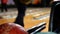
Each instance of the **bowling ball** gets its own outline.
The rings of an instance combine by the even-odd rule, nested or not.
[[[35,4],[35,5],[39,3],[39,0],[35,0],[31,2],[33,3],[31,4]]]
[[[13,23],[7,23],[0,25],[0,34],[28,34],[28,32],[21,26],[17,24]]]

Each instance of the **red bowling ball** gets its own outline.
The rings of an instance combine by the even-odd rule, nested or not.
[[[25,29],[23,27],[17,24],[13,23],[7,23],[0,25],[0,34],[28,34],[27,30],[26,32]]]

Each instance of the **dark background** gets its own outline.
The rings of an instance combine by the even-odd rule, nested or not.
[[[51,4],[52,0],[41,0],[37,3],[39,4],[34,4],[30,3],[30,4],[26,6],[31,7],[51,7]],[[14,8],[15,6],[13,1],[12,0],[8,0],[7,6],[9,7],[7,8]],[[0,9],[1,7],[1,2],[0,3]],[[0,1],[1,1],[1,0],[0,0]]]

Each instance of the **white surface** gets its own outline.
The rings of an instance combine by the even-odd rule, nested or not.
[[[53,0],[56,1],[60,1],[60,0]]]

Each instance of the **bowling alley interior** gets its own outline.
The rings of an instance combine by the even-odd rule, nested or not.
[[[25,10],[25,15],[23,19],[23,24],[24,24],[24,27],[22,26],[23,28],[22,29],[24,28],[24,30],[26,30],[26,32],[28,32],[29,34],[49,34],[50,33],[50,34],[56,34],[56,33],[60,33],[58,30],[58,28],[60,26],[58,22],[59,22],[59,20],[60,19],[59,16],[57,16],[59,13],[58,12],[54,12],[54,11],[60,11],[57,8],[55,8],[58,5],[59,6],[58,8],[60,7],[60,5],[58,4],[57,3],[60,3],[53,0],[30,0],[31,2],[28,5],[26,5],[27,7],[25,8],[26,10]],[[5,26],[3,24],[7,24],[7,23],[14,23],[15,22],[18,15],[18,10],[13,0],[8,0],[7,4],[5,9],[3,8],[3,9],[1,9],[2,8],[2,3],[1,3],[1,0],[0,0],[0,30],[1,30],[1,27],[2,29],[5,27],[8,27],[9,25]],[[55,5],[53,5],[54,2],[56,2],[56,4]],[[7,7],[7,11],[5,11]],[[15,25],[11,26],[11,27],[15,26]],[[15,23],[16,25],[17,23]],[[21,26],[18,24],[19,26]],[[17,28],[18,26],[16,26]],[[13,33],[13,30],[12,33]],[[21,8],[19,7],[19,8]],[[2,11],[2,10],[4,10]],[[57,18],[55,19],[55,18]],[[57,21],[58,20],[58,22]],[[57,4],[57,5],[56,5]],[[22,11],[23,11],[23,10]],[[54,13],[53,12],[54,12]],[[21,17],[21,16],[20,16]],[[19,20],[18,21],[19,21]],[[55,22],[56,21],[56,22]],[[21,23],[21,22],[20,22]],[[57,23],[56,23],[57,22]],[[54,24],[55,23],[55,24]],[[2,25],[2,26],[1,26]],[[3,27],[4,26],[4,27]],[[2,28],[3,27],[3,28]],[[7,30],[7,29],[6,29]],[[59,30],[60,30],[60,29]],[[19,31],[19,30],[18,30]],[[0,31],[1,32],[1,31]],[[2,32],[3,33],[3,32]]]

